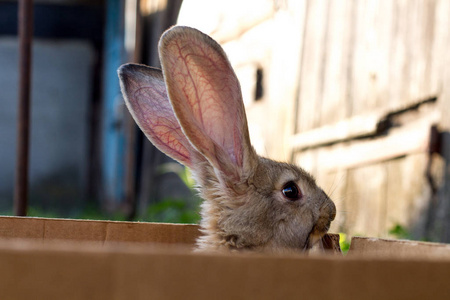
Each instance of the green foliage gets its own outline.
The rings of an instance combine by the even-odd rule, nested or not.
[[[339,233],[339,242],[341,250],[344,253],[342,254],[346,254],[348,251],[350,247],[350,241],[345,233]]]
[[[60,217],[60,214],[59,214],[55,211],[41,209],[41,208],[33,206],[29,206],[27,210],[27,216],[32,217],[52,218],[56,218]]]
[[[192,191],[195,189],[195,181],[192,176],[191,172],[189,168],[184,167],[182,171],[178,173],[178,174],[180,178],[187,187]]]
[[[393,236],[394,238],[399,239],[411,239],[411,235],[407,229],[401,225],[400,224],[396,224],[389,230],[389,234]]]
[[[147,213],[143,220],[155,222],[182,223],[198,223],[200,219],[200,199],[195,196],[195,182],[191,175],[191,173],[189,169],[177,163],[167,163],[160,166],[158,171],[162,174],[172,172],[178,175],[181,180],[191,192],[192,196],[187,199],[177,199],[167,198],[160,202],[152,204],[148,207]]]
[[[80,214],[75,217],[75,218],[79,219],[96,220],[101,220],[122,221],[127,221],[126,215],[123,213],[119,211],[115,212],[111,214],[106,214],[100,210],[97,206],[93,205],[89,205],[84,208],[84,209]]]
[[[177,163],[165,163],[160,166],[158,170],[159,173],[162,174],[173,172],[173,173],[177,174],[182,181],[190,190],[194,190],[195,186],[195,182],[191,175],[191,173],[189,169]]]
[[[166,199],[162,201],[149,206],[147,212],[147,216],[143,219],[146,221],[158,222],[177,223],[198,223],[200,218],[198,205],[192,205],[186,201],[178,199]]]
[[[120,213],[115,213],[111,215],[103,213],[99,208],[93,206],[89,206],[84,209],[79,213],[67,216],[64,216],[59,212],[55,210],[44,209],[37,206],[29,206],[27,212],[28,217],[53,218],[70,218],[79,219],[100,220],[104,220],[125,221],[126,219],[125,215]],[[14,214],[11,210],[0,212],[0,215],[13,216]]]

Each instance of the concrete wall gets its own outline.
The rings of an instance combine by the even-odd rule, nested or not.
[[[36,205],[38,201],[40,206],[51,210],[55,209],[66,214],[73,207],[80,209],[86,185],[88,144],[88,112],[92,88],[92,66],[94,58],[94,51],[88,43],[80,41],[55,41],[38,39],[33,43],[32,104],[30,174],[30,206]],[[11,209],[16,153],[17,94],[18,86],[18,43],[16,38],[2,37],[0,41],[0,204],[0,213]]]

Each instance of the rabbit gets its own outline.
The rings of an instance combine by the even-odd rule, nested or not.
[[[335,205],[322,189],[317,186],[312,176],[299,167],[259,156],[251,145],[245,110],[238,80],[224,51],[219,44],[206,34],[189,27],[175,26],[163,33],[159,43],[159,52],[162,70],[137,64],[124,64],[118,70],[121,88],[126,105],[138,125],[152,143],[161,151],[191,169],[200,195],[204,200],[201,205],[201,235],[196,242],[197,250],[214,251],[250,251],[279,253],[292,251],[299,252],[309,249],[326,233],[336,213]]]

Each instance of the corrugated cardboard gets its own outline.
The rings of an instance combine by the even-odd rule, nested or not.
[[[425,257],[434,257],[439,259],[446,258],[450,259],[450,244],[445,244],[425,242],[402,240],[395,240],[361,237],[353,237],[351,243],[349,254],[352,255],[377,255],[403,257],[416,257],[420,258]]]
[[[0,238],[15,238],[36,239],[44,241],[55,240],[63,240],[88,241],[103,244],[113,242],[165,243],[174,244],[186,244],[193,245],[200,233],[198,225],[153,223],[104,221],[78,220],[41,218],[15,217],[0,217]]]
[[[305,255],[275,256],[256,254],[218,254],[192,253],[191,247],[198,230],[197,226],[141,223],[59,220],[0,217],[0,299],[450,299],[450,258],[448,246],[439,244],[417,243],[400,241],[401,247],[411,252],[406,256],[390,255],[398,252],[397,241],[392,241],[358,238],[346,257],[334,255]],[[435,248],[441,249],[434,255],[422,255]],[[413,255],[413,247],[421,249]],[[365,251],[371,251],[372,255],[365,255]]]

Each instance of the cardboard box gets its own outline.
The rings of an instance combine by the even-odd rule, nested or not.
[[[94,221],[66,220],[31,218],[0,217],[0,299],[450,299],[450,245],[362,238],[354,238],[348,255],[305,255],[275,256],[256,254],[219,254],[195,253],[191,251],[194,240],[199,234],[197,225],[187,225]]]

